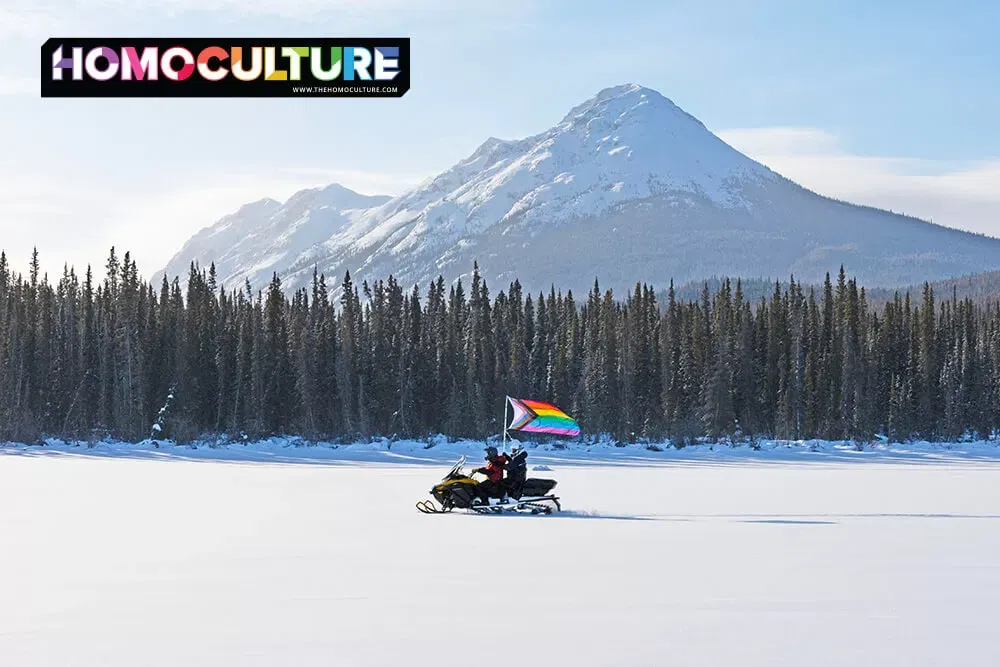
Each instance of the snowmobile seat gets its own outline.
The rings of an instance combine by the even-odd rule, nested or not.
[[[539,478],[531,478],[526,480],[521,489],[522,495],[531,497],[548,495],[558,483],[554,480]]]

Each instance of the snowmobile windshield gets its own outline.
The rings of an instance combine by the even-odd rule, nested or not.
[[[444,478],[446,480],[456,475],[461,471],[464,466],[466,459],[463,455]]]

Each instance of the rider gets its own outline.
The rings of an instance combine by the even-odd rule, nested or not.
[[[500,498],[504,496],[503,475],[507,464],[510,460],[506,454],[499,454],[495,447],[490,446],[485,449],[488,466],[477,468],[473,472],[484,474],[488,479],[477,486],[477,493],[485,503],[489,503],[489,497],[495,497]]]

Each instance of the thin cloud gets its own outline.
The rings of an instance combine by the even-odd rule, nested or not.
[[[742,128],[717,132],[724,141],[775,171],[820,194],[900,212],[947,226],[1000,237],[1000,158],[972,162],[859,155],[845,150],[837,137],[821,129],[807,128],[773,127],[769,128]]]

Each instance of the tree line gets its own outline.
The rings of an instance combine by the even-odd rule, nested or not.
[[[440,433],[457,437],[485,438],[503,431],[504,395],[549,400],[578,419],[586,438],[662,441],[789,439],[954,439],[964,436],[991,437],[1000,422],[1000,305],[937,297],[928,283],[919,295],[897,293],[878,309],[843,269],[819,289],[805,289],[793,279],[755,302],[746,298],[740,281],[721,280],[711,292],[706,281],[698,299],[678,300],[671,283],[664,297],[642,283],[620,296],[596,283],[580,300],[570,292],[525,293],[516,280],[493,295],[476,267],[470,280],[405,288],[392,278],[356,285],[346,273],[333,300],[325,276],[314,274],[311,287],[286,295],[276,274],[265,290],[219,286],[214,268],[191,267],[185,289],[177,277],[156,286],[142,280],[128,252],[121,259],[112,248],[102,282],[67,267],[55,285],[40,273],[36,250],[27,277],[12,271],[0,253],[0,441],[32,442],[44,437],[188,440],[206,436],[261,437],[279,433],[340,442],[372,437],[421,437]]]

